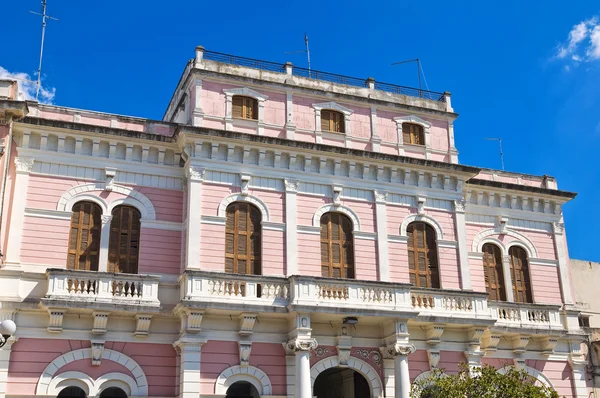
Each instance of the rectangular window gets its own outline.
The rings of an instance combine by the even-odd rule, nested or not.
[[[242,96],[233,96],[232,103],[232,117],[234,118],[254,120],[258,120],[258,101],[253,98]]]

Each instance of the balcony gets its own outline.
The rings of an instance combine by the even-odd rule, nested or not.
[[[158,298],[158,287],[161,276],[115,273],[71,270],[61,269],[48,269],[46,274],[48,278],[48,290],[41,302],[48,307],[88,308],[110,310],[156,312],[160,311],[160,302]]]
[[[491,321],[493,319],[488,308],[487,294],[461,291],[433,289],[423,289],[413,288],[411,291],[411,303],[413,308],[420,311],[420,316],[443,317],[462,318],[486,320]]]
[[[488,304],[491,316],[497,320],[495,326],[497,327],[516,328],[546,330],[564,330],[560,315],[560,305],[548,305],[521,303],[493,302],[491,300]]]

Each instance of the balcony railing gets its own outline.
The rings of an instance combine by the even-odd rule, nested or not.
[[[534,304],[518,303],[520,304],[501,302],[489,302],[490,315],[497,320],[496,325],[500,326],[525,328],[546,329],[563,329],[559,310],[561,306],[553,306]]]
[[[491,318],[487,306],[487,294],[445,290],[423,289],[412,288],[411,293],[411,303],[414,309],[421,311],[421,313],[442,316],[477,318]]]
[[[47,273],[48,279],[48,291],[43,300],[47,302],[63,302],[68,303],[72,306],[82,302],[84,306],[91,303],[121,305],[135,305],[160,308],[158,297],[158,287],[160,276],[130,274],[56,269],[49,269]]]

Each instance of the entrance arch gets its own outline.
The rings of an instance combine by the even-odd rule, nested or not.
[[[320,398],[359,398],[371,396],[370,386],[367,380],[358,371],[344,367],[332,367],[320,373],[315,380],[313,390],[313,396]]]
[[[227,390],[226,398],[260,398],[260,394],[256,388],[252,383],[245,381],[237,381],[230,386]]]
[[[373,367],[360,359],[354,357],[350,357],[347,362],[347,366],[341,367],[337,356],[333,356],[322,360],[313,365],[311,369],[311,384],[314,393],[317,379],[320,375],[329,369],[348,369],[354,371],[364,379],[368,385],[368,391],[367,395],[361,396],[357,396],[354,398],[383,398],[382,386],[379,375]],[[359,386],[361,382],[359,378],[358,384]],[[351,377],[355,378],[354,373]],[[325,398],[330,398],[326,396]]]

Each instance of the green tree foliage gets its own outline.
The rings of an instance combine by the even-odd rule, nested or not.
[[[485,365],[481,368],[470,372],[468,366],[462,364],[458,373],[450,375],[441,370],[435,370],[430,376],[415,383],[411,392],[411,398],[559,398],[558,392],[540,383],[536,384],[537,380],[524,370],[513,367],[507,368],[505,373],[499,373],[497,369],[491,366]]]

